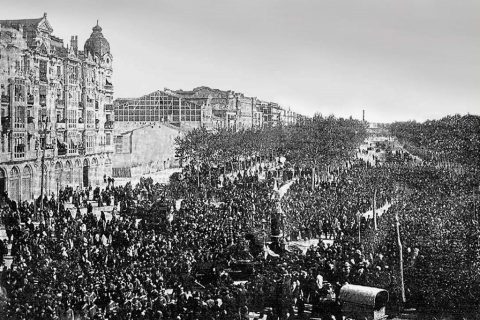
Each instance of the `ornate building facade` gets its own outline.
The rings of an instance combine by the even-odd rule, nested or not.
[[[0,77],[1,111],[0,168],[0,193],[6,192],[11,199],[18,201],[31,200],[40,195],[43,181],[44,194],[49,196],[65,186],[94,186],[103,182],[103,175],[111,175],[111,157],[114,151],[113,138],[113,112],[112,57],[109,44],[102,33],[102,28],[97,24],[93,29],[82,50],[78,50],[78,36],[71,36],[70,46],[65,46],[62,39],[54,36],[52,28],[45,13],[40,19],[0,20]]]

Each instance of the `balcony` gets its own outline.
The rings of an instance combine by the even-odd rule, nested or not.
[[[1,103],[4,104],[8,104],[10,101],[10,97],[6,95],[3,95],[2,93],[1,98]]]
[[[106,121],[104,125],[104,129],[107,130],[113,130],[114,122],[112,121]]]
[[[63,121],[57,121],[56,124],[56,130],[66,130],[66,125],[65,120],[61,120]]]

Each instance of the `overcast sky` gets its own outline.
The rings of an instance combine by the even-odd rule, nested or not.
[[[361,117],[362,108],[366,110],[366,119],[375,122],[416,119],[421,121],[450,114],[480,113],[480,0],[371,0],[367,1],[319,0],[215,0],[171,0],[108,0],[82,1],[50,0],[14,1],[0,0],[0,19],[30,18],[41,17],[45,11],[56,35],[62,37],[68,43],[71,35],[78,35],[81,48],[98,18],[105,37],[109,40],[114,60],[115,97],[135,97],[163,88],[187,90],[199,86],[208,86],[225,90],[229,89],[265,100],[277,102],[305,115],[311,115],[316,112],[329,115]]]

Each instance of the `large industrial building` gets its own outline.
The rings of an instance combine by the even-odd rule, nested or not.
[[[53,35],[52,27],[45,14],[38,19],[0,20],[0,77],[1,111],[0,168],[0,193],[7,193],[11,199],[18,201],[30,200],[40,195],[42,179],[44,194],[49,196],[64,186],[94,186],[103,181],[103,174],[111,175],[111,157],[114,151],[113,136],[113,110],[112,57],[109,44],[102,33],[102,29],[98,24],[94,26],[91,35],[86,41],[82,51],[78,46],[78,36],[72,36],[70,44],[66,46],[61,39]]]
[[[185,129],[203,127],[217,129],[223,128],[237,131],[237,130],[270,126],[295,124],[302,116],[276,103],[263,101],[255,97],[247,97],[242,94],[230,90],[226,91],[204,87],[199,87],[189,91],[178,90],[174,91],[167,89],[157,91],[138,98],[122,99],[116,99],[114,103],[115,128],[121,131],[148,124],[161,123],[168,123]]]

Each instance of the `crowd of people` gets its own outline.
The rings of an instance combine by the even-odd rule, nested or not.
[[[454,166],[461,165],[467,168],[474,167],[479,167],[480,159],[480,116],[470,114],[462,116],[457,114],[452,116],[450,115],[437,120],[428,120],[422,123],[413,121],[392,123],[389,128],[392,134],[405,144],[406,148],[412,153],[432,162],[444,166]]]
[[[1,210],[8,237],[3,246],[11,245],[12,267],[3,269],[1,283],[8,293],[8,302],[4,311],[7,319],[247,319],[250,311],[268,315],[267,319],[301,319],[306,316],[307,305],[312,305],[312,314],[325,319],[342,319],[339,298],[340,287],[348,283],[384,288],[390,292],[390,309],[401,303],[397,237],[394,211],[398,214],[404,246],[405,282],[407,301],[414,301],[416,307],[433,308],[444,305],[453,308],[478,305],[480,280],[475,272],[480,263],[479,229],[471,189],[477,187],[474,176],[449,174],[427,163],[413,166],[407,152],[387,148],[385,156],[380,156],[379,145],[372,143],[369,151],[357,150],[362,156],[337,166],[337,170],[321,172],[272,158],[268,161],[252,157],[246,163],[213,168],[210,164],[187,166],[165,186],[144,178],[136,185],[115,186],[109,179],[101,189],[66,188],[56,197],[40,199],[34,204],[6,202]],[[297,252],[275,238],[269,248],[270,236],[280,235],[286,240],[319,239],[318,245],[310,247],[305,254]],[[391,204],[391,209],[374,220],[363,213]],[[287,181],[291,184],[282,198],[277,188]],[[107,213],[101,211],[106,203],[116,208]],[[466,272],[454,273],[459,263]],[[82,214],[79,207],[87,207],[87,214]],[[373,162],[365,161],[364,156],[372,157]],[[93,200],[99,209],[92,210]]]

